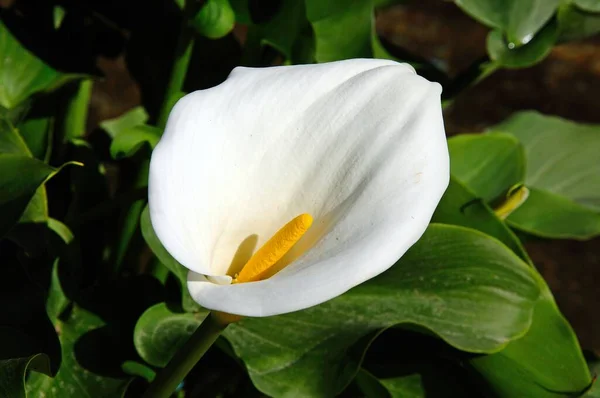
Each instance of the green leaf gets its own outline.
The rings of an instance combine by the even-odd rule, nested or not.
[[[600,13],[600,1],[596,0],[573,0],[573,4],[585,11],[592,12]]]
[[[354,1],[350,2],[343,0],[324,1],[318,0],[306,0],[306,15],[313,28],[316,42],[316,49],[315,58],[317,62],[327,62],[352,58],[371,57],[372,33],[373,16],[374,8],[371,1]]]
[[[147,144],[152,148],[156,146],[162,134],[162,130],[157,127],[148,125],[146,123],[149,117],[147,113],[143,107],[136,107],[117,118],[102,122],[100,125],[113,139],[110,148],[111,156],[115,159],[133,156],[141,147]]]
[[[245,50],[245,63],[250,64],[259,64],[260,55],[264,46],[268,46],[272,47],[282,54],[286,61],[293,60],[295,64],[301,61],[310,62],[314,62],[312,52],[315,51],[311,48],[313,38],[306,32],[310,32],[310,26],[306,16],[305,4],[303,0],[284,0],[276,14],[269,21],[259,24],[255,24],[249,21],[248,37]],[[240,13],[244,10],[239,1],[236,6]]]
[[[82,77],[82,76],[62,74],[49,66],[35,56],[22,46],[1,21],[0,22],[0,106],[9,109],[14,108],[34,94],[53,90],[70,80]]]
[[[509,224],[527,233],[547,238],[564,239],[589,239],[600,234],[600,214],[565,198],[546,191],[531,188],[528,199],[507,218]]]
[[[475,359],[474,367],[482,372],[493,391],[503,397],[526,396],[537,397],[554,396],[542,394],[543,387],[554,388],[561,391],[575,391],[584,387],[589,375],[582,371],[581,352],[574,334],[570,327],[557,308],[543,279],[538,275],[543,294],[535,308],[532,327],[525,337],[510,343],[508,347],[496,354]],[[450,185],[434,214],[433,221],[464,225],[481,230],[498,238],[527,260],[527,255],[516,237],[494,214],[483,201],[471,201],[474,195],[452,177]],[[513,214],[526,210],[524,205]],[[560,375],[562,367],[570,370]],[[546,380],[556,378],[555,382],[548,384]],[[532,189],[532,195],[534,202],[536,194]]]
[[[560,8],[557,17],[560,29],[560,40],[567,41],[584,39],[600,33],[600,14],[583,11],[578,8],[568,4]],[[596,4],[600,5],[600,1],[594,0]]]
[[[236,354],[245,362],[252,380],[259,390],[271,396],[333,396],[344,388],[354,376],[360,364],[347,357],[348,347],[367,334],[400,323],[414,324],[430,330],[455,347],[472,352],[492,352],[500,350],[510,341],[523,335],[529,327],[532,305],[537,299],[539,291],[530,267],[497,241],[476,231],[452,226],[434,224],[397,264],[383,274],[326,303],[300,312],[268,318],[246,319],[229,327],[224,334],[231,344]]]
[[[46,300],[46,312],[51,322],[56,325],[59,321],[59,317],[63,314],[71,302],[66,295],[63,283],[60,279],[59,267],[66,261],[68,257],[66,248],[73,240],[74,236],[67,226],[60,221],[50,218],[48,221],[48,228],[61,239],[65,249],[60,254],[59,258],[56,258],[53,264]]]
[[[0,157],[0,195],[0,237],[4,236],[18,221],[37,190],[46,180],[50,178],[59,171],[36,159],[26,156],[2,153]]]
[[[194,17],[192,21],[192,25],[198,33],[212,39],[217,39],[225,36],[232,30],[235,24],[235,14],[228,0],[207,0],[198,13]]]
[[[208,314],[207,309],[194,314],[172,312],[165,303],[159,303],[146,310],[139,319],[135,327],[134,336],[134,344],[139,355],[144,360],[151,365],[158,367],[165,367],[173,355],[183,344],[196,329]]]
[[[107,131],[107,132],[113,139],[122,132],[130,128],[145,124],[149,120],[149,115],[143,107],[139,106],[133,108],[117,118],[106,120],[100,123],[100,127]]]
[[[597,149],[600,145],[600,126],[579,124],[555,117],[546,116],[535,112],[521,112],[499,125],[495,126],[490,130],[509,133],[518,138],[525,148],[527,162],[525,182],[532,192],[530,198],[524,203],[516,214],[509,216],[508,221],[515,227],[540,236],[562,238],[586,239],[598,233],[598,213],[600,209],[600,164],[597,160]]]
[[[94,339],[90,338],[105,325],[104,321],[97,316],[75,305],[67,321],[60,321],[55,325],[58,331],[62,349],[62,360],[60,369],[54,378],[36,373],[31,374],[26,385],[27,393],[34,397],[44,396],[49,398],[54,397],[58,398],[67,397],[119,397],[123,395],[131,379],[102,375],[82,366],[81,357],[85,356],[85,350],[93,350]]]
[[[600,383],[598,383],[596,378],[600,373],[600,362],[595,354],[592,358],[588,360],[588,365],[591,373],[594,377],[591,388],[587,392],[583,397],[590,398],[600,398]]]
[[[24,388],[26,375],[32,370],[49,375],[51,374],[50,371],[49,358],[43,354],[38,354],[25,358],[20,358],[0,360],[0,396],[14,398],[26,398],[25,390]]]
[[[487,202],[497,199],[511,187],[523,182],[525,174],[525,156],[523,147],[513,135],[498,133],[485,135],[479,134],[461,135],[450,138],[448,142],[451,160],[451,174],[459,180],[466,186]]]
[[[435,212],[432,221],[437,223],[441,223],[461,226],[476,229],[498,239],[526,262],[530,263],[531,261],[519,240],[514,234],[494,213],[486,203],[478,199],[471,191],[458,181],[455,177],[451,177],[450,183]]]
[[[41,117],[37,118],[29,118],[21,123],[17,126],[19,134],[23,139],[30,150],[33,157],[38,159],[47,161],[49,157],[54,126],[54,118],[50,117]]]
[[[546,23],[555,12],[560,4],[561,0],[455,0],[455,3],[471,16],[486,25],[490,27],[498,29],[506,33],[509,41],[516,47],[527,44]]]
[[[111,156],[115,159],[119,159],[133,156],[143,145],[148,144],[153,149],[161,138],[162,130],[157,127],[146,125],[138,125],[122,131],[114,137],[110,147]]]
[[[15,211],[22,211],[12,217],[19,215],[18,220],[22,223],[41,223],[46,221],[48,217],[47,200],[46,190],[44,186],[39,186],[29,201],[24,210],[20,210],[22,205],[22,201],[17,201],[18,206]],[[21,155],[25,157],[32,157],[32,154],[26,142],[16,129],[13,128],[11,124],[4,120],[0,120],[0,155],[7,154]],[[3,229],[0,225],[0,238],[3,234]],[[11,221],[9,216],[9,223],[14,225],[14,221]],[[6,178],[10,172],[8,170]],[[3,221],[0,221],[1,226]],[[11,227],[4,227],[9,229]],[[8,231],[6,228],[4,232]]]
[[[46,192],[43,183],[60,171],[63,167],[69,164],[79,164],[75,162],[69,162],[56,169],[33,157],[25,142],[15,129],[6,121],[0,120],[0,237],[4,236],[17,222],[45,222],[48,216]]]
[[[182,296],[182,306],[185,311],[190,312],[194,312],[202,309],[192,299],[187,288],[187,278],[188,270],[170,255],[160,241],[153,230],[150,218],[148,206],[146,206],[142,213],[140,220],[140,225],[142,234],[146,242],[159,261],[175,275],[179,283]]]
[[[556,306],[549,290],[540,277],[540,283],[544,284],[543,293],[535,307],[531,329],[524,337],[511,343],[503,350],[497,353],[472,359],[471,364],[485,379],[488,386],[497,397],[508,398],[523,396],[530,398],[553,398],[578,396],[588,388],[591,382],[591,378],[576,337],[573,331]]]
[[[559,31],[557,21],[550,21],[546,26],[525,45],[516,48],[512,43],[507,43],[504,38],[501,31],[495,29],[489,33],[487,39],[487,52],[492,60],[502,67],[509,68],[522,68],[531,66],[541,61],[549,54],[557,40]]]

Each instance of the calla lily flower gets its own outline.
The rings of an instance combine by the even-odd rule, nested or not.
[[[152,155],[149,182],[149,205],[151,222],[159,239],[170,254],[190,271],[187,285],[193,299],[205,308],[245,316],[270,316],[303,309],[325,302],[390,268],[423,234],[449,182],[449,161],[440,104],[441,87],[418,76],[411,66],[385,60],[357,59],[323,64],[261,68],[236,68],[224,83],[210,89],[193,92],[179,101],[171,112],[164,134]]]

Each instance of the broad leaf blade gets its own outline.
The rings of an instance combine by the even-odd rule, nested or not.
[[[347,348],[367,333],[399,323],[412,323],[429,329],[451,344],[461,349],[478,352],[495,351],[526,331],[530,321],[532,300],[536,300],[538,292],[529,267],[495,240],[474,231],[456,227],[433,225],[419,242],[389,271],[333,300],[313,308],[292,314],[268,318],[244,320],[226,330],[225,336],[231,343],[237,355],[244,360],[255,385],[266,394],[277,396],[332,396],[341,390],[355,374],[358,364],[346,356]]]
[[[544,285],[543,295],[535,307],[532,326],[524,337],[511,343],[501,352],[471,360],[471,365],[484,376],[489,387],[497,397],[508,398],[518,396],[525,396],[533,398],[553,398],[578,396],[590,386],[591,378],[576,337],[568,323],[559,312],[548,288]]]

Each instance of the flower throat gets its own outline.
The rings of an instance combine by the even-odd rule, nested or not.
[[[270,238],[247,262],[239,273],[234,276],[232,283],[240,283],[257,281],[265,279],[270,276],[270,272],[275,265],[302,237],[312,225],[313,219],[310,214],[301,214],[293,219],[285,225]]]

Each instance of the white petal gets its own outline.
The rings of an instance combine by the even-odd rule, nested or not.
[[[215,284],[191,273],[188,286],[194,299],[207,308],[248,316],[266,316],[303,309],[330,299],[389,268],[423,233],[449,180],[448,155],[442,121],[438,86],[418,77],[409,66],[381,60],[350,60],[326,64],[256,69],[237,68],[221,86],[187,95],[174,109],[163,137],[152,156],[149,192],[151,220],[158,236],[170,253],[190,270],[207,275],[225,275],[234,257],[238,263],[266,241],[281,227],[298,214],[311,213],[316,222],[297,247],[309,248],[286,268],[266,281],[231,285]]]

